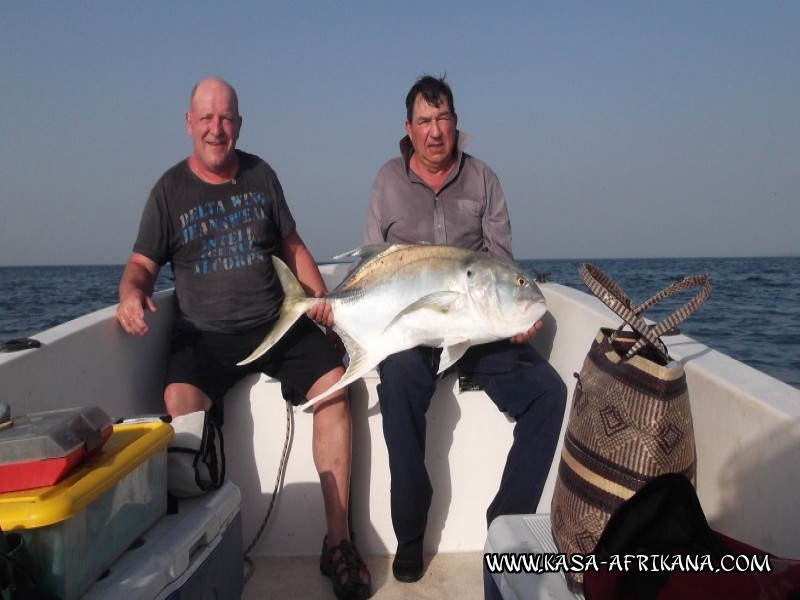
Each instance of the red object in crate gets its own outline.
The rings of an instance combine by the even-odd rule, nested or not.
[[[31,414],[15,418],[11,424],[0,431],[0,493],[10,492],[54,485],[64,478],[78,465],[101,450],[112,432],[112,420],[98,407],[65,409]]]

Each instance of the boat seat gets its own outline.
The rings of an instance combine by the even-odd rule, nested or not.
[[[511,554],[516,555],[557,554],[558,550],[552,537],[550,514],[530,514],[526,515],[505,515],[497,517],[489,527],[484,552],[491,555]],[[561,572],[546,573],[520,572],[499,572],[492,575],[502,595],[505,600],[540,599],[570,600],[583,599],[583,594],[574,594],[568,589],[565,577]]]

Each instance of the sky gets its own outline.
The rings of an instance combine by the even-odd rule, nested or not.
[[[459,129],[472,135],[467,151],[486,162],[499,176],[511,215],[514,255],[519,259],[800,255],[800,2],[678,1],[581,2],[568,1],[338,2],[121,2],[84,0],[80,2],[2,2],[0,17],[0,265],[123,264],[130,254],[145,200],[157,177],[191,151],[183,119],[192,85],[208,75],[222,76],[236,88],[244,121],[238,147],[262,157],[277,171],[302,238],[319,261],[359,246],[370,188],[379,166],[398,154],[398,141],[404,134],[405,94],[420,74],[445,75],[453,90]]]

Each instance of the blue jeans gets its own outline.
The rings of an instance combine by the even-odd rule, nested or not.
[[[458,364],[459,372],[481,386],[498,408],[516,421],[512,443],[497,493],[487,509],[487,527],[498,515],[535,513],[558,441],[566,404],[566,386],[554,369],[529,345],[501,341],[470,348]],[[379,366],[380,382],[378,390],[391,476],[391,511],[394,529],[399,545],[421,539],[424,533],[432,497],[432,487],[424,462],[427,412],[435,389],[440,350],[419,347],[389,356]],[[484,566],[484,588],[487,597],[499,597],[499,592]]]

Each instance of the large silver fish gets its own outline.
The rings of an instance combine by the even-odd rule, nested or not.
[[[412,244],[366,246],[337,257],[361,257],[361,262],[337,288],[323,298],[331,304],[334,320],[334,329],[344,342],[350,361],[342,379],[323,393],[311,399],[308,406],[359,378],[389,355],[421,345],[442,348],[439,373],[457,361],[470,346],[508,338],[528,330],[546,311],[545,300],[536,284],[512,261],[485,253],[449,246]],[[320,299],[306,297],[303,288],[286,265],[273,255],[273,262],[285,294],[278,321],[260,345],[241,364],[247,364],[265,353],[287,332],[294,322]]]

